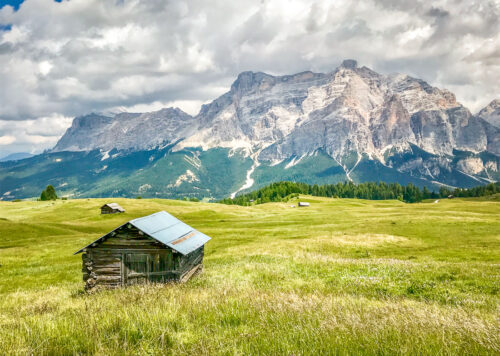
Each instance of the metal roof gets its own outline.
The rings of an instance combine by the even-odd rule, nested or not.
[[[110,207],[110,208],[118,210],[124,212],[125,210],[117,203],[108,203],[104,205],[101,208],[101,209],[106,206]]]
[[[93,244],[100,241],[108,236],[112,232],[127,224],[131,224],[152,238],[158,241],[180,253],[185,255],[193,251],[202,246],[211,239],[211,238],[188,225],[163,210],[151,215],[132,220],[118,227],[114,230],[74,253],[77,254]]]

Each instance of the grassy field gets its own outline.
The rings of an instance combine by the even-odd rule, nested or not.
[[[119,354],[263,354],[311,355],[326,354],[435,354],[500,354],[500,200],[442,200],[438,203],[405,204],[398,201],[380,201],[344,200],[306,197],[312,207],[291,209],[289,203],[276,203],[245,207],[163,200],[139,200],[113,199],[128,211],[123,215],[99,216],[99,207],[107,200],[99,199],[46,202],[0,202],[0,353],[45,355],[88,354],[112,355]],[[71,255],[78,249],[127,220],[155,212],[164,209],[212,237],[206,248],[204,272],[183,285],[156,285],[140,286],[86,295],[81,277],[81,257]]]

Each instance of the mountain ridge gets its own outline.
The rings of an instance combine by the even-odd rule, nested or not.
[[[180,141],[176,148],[199,147],[206,149],[215,147],[244,148],[251,152],[260,147],[273,145],[304,125],[331,116],[326,125],[347,131],[345,136],[358,134],[352,142],[360,153],[374,154],[380,159],[388,145],[414,143],[428,152],[440,154],[451,154],[454,147],[477,153],[485,150],[500,155],[500,148],[495,142],[487,148],[488,140],[483,132],[476,142],[471,142],[471,133],[458,132],[470,119],[476,130],[482,130],[480,120],[458,102],[453,94],[445,89],[438,89],[421,80],[404,75],[381,75],[366,67],[358,67],[355,60],[345,60],[337,69],[329,73],[314,73],[309,71],[283,76],[274,76],[261,72],[241,72],[233,83],[229,91],[210,103],[203,105],[197,115],[191,116],[176,108],[167,108],[155,112],[138,114],[120,113],[112,119],[90,114],[94,121],[108,123],[111,128],[120,123],[125,132],[135,134],[136,140],[128,140],[129,147],[111,137],[106,137],[105,142],[94,142],[87,140],[94,135],[85,135],[86,146],[75,147],[71,133],[80,129],[75,123],[88,116],[76,118],[72,126],[55,146],[53,152],[65,150],[118,149],[141,149],[154,147],[164,142]],[[451,120],[461,120],[447,140],[455,142],[436,143],[433,137],[429,138],[429,123],[442,129],[452,125]],[[334,142],[324,142],[339,159],[346,144],[342,137],[336,137]],[[262,153],[262,159],[279,159],[278,152],[274,158],[269,151]],[[145,124],[151,121],[155,132],[151,136]],[[126,125],[134,120],[138,121],[132,131]],[[367,141],[362,138],[370,135],[375,132],[375,137]],[[292,154],[302,153],[300,149],[288,153],[288,157]],[[284,98],[263,98],[278,94]],[[455,118],[442,118],[443,114]],[[442,112],[454,108],[454,112]],[[357,127],[365,123],[369,127]],[[337,122],[339,117],[347,120]],[[449,137],[450,132],[442,132]],[[420,113],[411,120],[412,115]],[[249,102],[254,99],[258,104]]]
[[[18,152],[14,153],[11,153],[5,156],[0,158],[0,162],[5,162],[10,161],[19,160],[32,157],[33,155],[33,154],[26,152]]]
[[[120,113],[113,116],[91,114],[75,118],[71,126],[45,158],[52,162],[52,157],[76,157],[72,152],[82,152],[82,157],[93,157],[86,167],[80,167],[86,184],[91,175],[94,182],[76,187],[71,181],[78,172],[57,173],[56,166],[49,177],[76,196],[102,194],[126,196],[132,194],[173,197],[173,192],[190,196],[218,198],[238,194],[274,181],[291,180],[314,184],[351,180],[356,182],[377,181],[408,183],[436,188],[442,185],[453,187],[467,187],[499,180],[500,150],[500,128],[496,126],[499,103],[496,99],[475,115],[457,101],[452,92],[434,87],[420,79],[401,74],[380,74],[364,66],[358,67],[356,60],[346,60],[330,73],[303,72],[291,75],[275,76],[261,72],[241,72],[227,92],[202,107],[197,115],[192,116],[177,108],[169,108],[147,113]],[[122,162],[138,156],[151,158],[129,163],[134,169],[113,167],[113,162]],[[18,187],[13,180],[8,180],[8,196],[16,196],[28,188]],[[21,165],[4,174],[4,182],[27,168]],[[220,177],[215,170],[224,169],[227,179],[221,176],[216,183],[209,175]],[[60,165],[67,158],[55,158]],[[245,168],[242,173],[233,170]]]

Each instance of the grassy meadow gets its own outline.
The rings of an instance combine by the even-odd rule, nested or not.
[[[475,355],[500,354],[500,199],[458,199],[410,204],[394,201],[373,201],[302,197],[312,205],[308,208],[290,208],[290,203],[272,203],[249,207],[165,200],[89,199],[48,202],[0,202],[0,354],[70,355],[75,354],[119,355],[130,354],[241,355],[246,354],[279,355],[360,354]],[[204,272],[184,284],[138,286],[89,294],[83,292],[80,255],[72,256],[75,251],[124,222],[163,209],[212,237],[205,250]],[[114,200],[128,210],[125,214],[100,216],[99,206]]]

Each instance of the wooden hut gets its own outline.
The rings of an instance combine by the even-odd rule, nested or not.
[[[124,213],[125,211],[119,204],[115,203],[110,203],[103,205],[101,208],[101,214],[109,214],[120,213]]]
[[[210,238],[164,211],[129,221],[76,252],[75,254],[82,253],[83,270],[83,279],[87,290],[101,287],[114,288],[129,285],[153,282],[186,281],[196,272],[201,271],[205,244]]]

